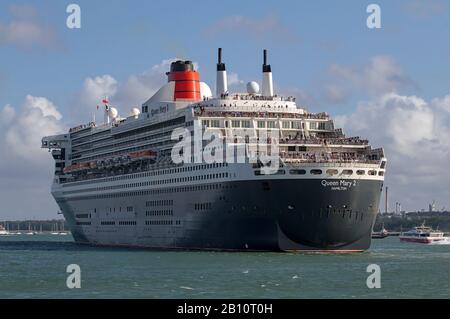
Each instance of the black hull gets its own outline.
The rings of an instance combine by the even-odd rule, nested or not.
[[[101,200],[70,200],[58,199],[59,204],[71,228],[73,236],[78,243],[106,246],[134,247],[160,249],[213,250],[252,251],[319,251],[342,252],[364,251],[370,248],[372,229],[378,209],[382,186],[382,181],[371,180],[343,181],[343,186],[333,187],[318,179],[265,180],[255,181],[230,182],[222,184],[216,189],[183,192],[179,191],[157,196],[174,201],[174,217],[183,220],[182,225],[159,226],[149,227],[142,226],[147,218],[139,216],[145,207],[139,208],[139,203],[143,203],[153,196],[144,195],[125,197],[125,200],[137,205],[137,225],[129,228],[112,228],[105,234],[94,216],[90,226],[79,226],[74,216],[75,212],[85,209],[94,202],[97,207],[101,205]],[[211,209],[196,211],[194,207],[195,203],[212,203]]]

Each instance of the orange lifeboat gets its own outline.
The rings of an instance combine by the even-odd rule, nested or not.
[[[155,152],[151,150],[143,150],[145,151],[141,151],[130,153],[129,155],[132,161],[133,160],[137,160],[152,159],[156,156],[156,152]]]

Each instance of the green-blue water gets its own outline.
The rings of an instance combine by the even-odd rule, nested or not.
[[[346,255],[332,254],[252,253],[187,252],[161,252],[137,250],[105,249],[78,246],[73,243],[71,236],[0,236],[0,298],[342,298],[450,298],[450,245],[428,245],[401,243],[394,237],[374,241],[371,250],[367,253]],[[70,264],[78,264],[81,268],[81,289],[67,289],[66,284],[66,267]],[[368,289],[366,285],[367,274],[366,269],[369,264],[378,264],[381,268],[381,289]]]

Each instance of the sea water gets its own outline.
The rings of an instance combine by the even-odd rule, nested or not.
[[[76,245],[71,236],[45,235],[0,236],[0,298],[394,298],[450,298],[450,246],[401,243],[397,237],[373,240],[372,247],[368,252],[355,254],[291,253],[171,252],[87,247]],[[80,267],[81,288],[69,289],[67,285],[67,266],[74,264]],[[380,267],[380,288],[368,288],[367,279],[372,273],[367,272],[369,266],[374,264]]]

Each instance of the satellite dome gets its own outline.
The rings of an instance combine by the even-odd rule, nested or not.
[[[116,108],[112,107],[109,110],[109,116],[112,120],[113,119],[117,118],[118,114],[118,110]]]
[[[210,88],[206,83],[202,82],[200,82],[200,90],[202,98],[210,98],[212,97],[212,93]]]
[[[139,109],[137,108],[132,108],[131,111],[131,116],[138,117],[140,114],[141,113]]]
[[[247,90],[248,94],[258,94],[260,90],[259,84],[257,82],[253,81],[247,84]]]

